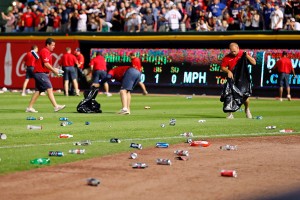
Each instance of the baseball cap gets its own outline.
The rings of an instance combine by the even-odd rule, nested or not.
[[[292,22],[295,22],[295,18],[290,18],[291,23]]]
[[[80,52],[80,48],[77,48],[74,50]]]

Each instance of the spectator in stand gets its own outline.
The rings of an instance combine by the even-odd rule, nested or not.
[[[180,31],[182,32],[186,32],[186,21],[188,17],[186,12],[182,5],[183,4],[179,2],[178,4],[177,2],[177,6],[178,10],[182,17],[179,21],[180,23]],[[199,17],[201,17],[200,14],[199,12]]]
[[[251,26],[251,30],[259,30],[260,28],[260,16],[257,10],[255,9],[252,10]]]
[[[271,17],[271,29],[277,31],[283,28],[283,13],[280,9],[278,4],[276,3],[274,8],[276,9],[271,13],[270,19]]]
[[[55,13],[54,11],[53,26],[53,31],[55,32],[59,32],[61,28],[61,18],[56,11]]]
[[[26,90],[28,83],[31,78],[34,78],[34,68],[36,60],[36,59],[31,52],[30,50],[29,52],[27,52],[24,58],[24,62],[23,63],[24,67],[26,70],[26,75],[25,80],[23,84],[23,87],[21,95],[24,96],[26,96]],[[38,52],[38,47],[35,45],[33,45],[31,49],[31,50],[36,52],[37,54]]]
[[[77,32],[78,23],[79,15],[78,10],[74,10],[76,11],[70,13],[70,18],[69,16],[70,23],[69,21],[70,27],[70,32]]]
[[[300,20],[300,1],[298,0],[293,0],[292,3],[293,12],[293,16],[297,21]]]
[[[213,4],[212,2],[208,7],[208,10],[211,12],[213,17],[217,17],[220,21],[221,20],[223,19],[223,15],[226,10],[227,10],[227,6],[225,4],[221,3],[220,4],[220,0],[213,0]]]
[[[296,31],[300,31],[300,23],[298,22],[296,22],[295,18],[291,18],[290,21],[291,30]]]
[[[76,58],[71,52],[71,48],[67,46],[66,51],[66,52],[62,57],[60,61],[60,66],[62,66],[62,70],[64,71],[63,75],[64,83],[64,88],[65,96],[69,96],[69,81],[71,80],[73,84],[76,94],[76,96],[80,96],[80,92],[79,90],[77,78],[77,74],[75,68],[75,66],[78,66],[78,62]]]
[[[239,16],[241,10],[243,9],[241,8],[239,3],[238,0],[234,0],[233,5],[233,7],[230,7],[228,12],[229,12],[230,17],[232,17],[233,21],[233,23],[230,19],[229,25],[230,23],[230,28],[228,29],[233,30],[240,30],[240,22],[239,18],[240,14]]]
[[[142,20],[145,21],[146,26],[144,30],[142,31],[147,32],[152,32],[154,31],[154,27],[156,27],[155,22],[154,16],[152,12],[151,8],[147,8],[146,11],[146,13],[147,14],[143,15]]]
[[[116,10],[116,6],[114,5],[114,1],[112,0],[113,1],[108,1],[105,11],[106,13],[106,17],[105,21],[107,22],[111,22],[113,15],[114,11]]]
[[[100,81],[105,78],[107,74],[107,70],[105,58],[103,57],[101,52],[97,52],[95,57],[91,60],[89,65],[92,71],[93,75],[92,79],[93,81],[93,82],[92,86],[97,87],[97,86],[99,82]],[[103,93],[107,95],[107,97],[109,97],[113,95],[110,93],[109,92],[109,86],[107,82],[105,84],[104,82],[104,87],[105,93]]]
[[[55,10],[54,8],[50,8],[52,9],[48,10],[47,14],[47,18],[46,23],[47,21],[47,27],[46,32],[53,32],[54,30],[53,31],[54,17]]]
[[[77,31],[80,32],[86,32],[87,30],[87,16],[85,12],[85,10],[80,10],[79,13],[78,20]]]
[[[119,32],[123,31],[124,27],[123,26],[121,17],[119,11],[116,9],[114,12],[111,23],[112,25],[111,31],[115,32]]]
[[[5,19],[3,20],[7,21],[5,25],[5,32],[13,32],[15,28],[14,24],[16,19],[15,18],[15,17],[12,11],[9,11],[7,15],[6,15],[2,12],[1,11],[2,19]]]
[[[71,11],[71,9],[66,7],[65,5],[62,5],[62,9],[60,14],[61,16],[61,32],[65,33],[69,31],[68,29],[69,23],[69,18]]]
[[[196,31],[203,32],[210,31],[209,27],[206,21],[204,20],[206,19],[200,18],[198,22],[196,27]]]
[[[127,23],[127,30],[130,32],[140,32],[141,30],[141,26],[142,22],[140,14],[139,16],[136,11],[132,11],[129,15]]]
[[[272,7],[270,2],[267,2],[265,7],[264,8],[263,15],[264,13],[264,30],[271,30],[271,14],[274,10],[274,8]]]
[[[175,4],[171,7],[173,8],[167,12],[165,16],[165,18],[168,22],[170,30],[168,31],[174,32],[178,32],[179,30],[179,22],[181,18],[181,15],[177,9],[176,5]]]
[[[194,30],[196,29],[196,25],[200,17],[199,14],[202,8],[201,7],[199,3],[198,4],[198,0],[194,0],[193,5],[189,8],[191,8],[191,13],[190,17],[191,29]]]
[[[35,14],[32,12],[31,8],[28,7],[27,10],[28,11],[24,13],[22,17],[22,25],[24,28],[24,32],[34,32],[34,22]]]

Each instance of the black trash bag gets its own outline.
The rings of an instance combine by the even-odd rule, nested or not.
[[[240,91],[234,84],[234,81],[231,79],[227,79],[227,81],[224,85],[224,86],[220,99],[221,102],[223,102],[223,110],[225,113],[228,112],[234,112],[240,109],[241,106],[244,102],[244,96]]]
[[[240,91],[243,95],[244,97],[244,101],[246,101],[248,97],[250,97],[252,93],[252,88],[249,70],[248,68],[249,62],[247,58],[246,59],[246,54],[245,51],[243,55],[236,65],[233,71],[234,79],[234,84]]]
[[[84,92],[84,95],[85,99],[84,99],[78,104],[77,108],[77,112],[82,113],[102,113],[101,106],[95,99],[98,93],[99,89],[97,88],[92,88],[91,90],[87,91]]]

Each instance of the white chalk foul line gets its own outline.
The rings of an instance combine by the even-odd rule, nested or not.
[[[292,135],[300,133],[300,132],[287,133],[271,132],[269,133],[251,133],[245,134],[247,133],[241,134],[227,134],[207,135],[196,135],[192,137],[195,138],[207,138],[230,137],[235,137],[254,136],[261,136],[270,135],[268,136],[277,135]],[[23,148],[29,147],[46,146],[50,146],[59,145],[72,144],[75,142],[62,142],[58,143],[54,143],[36,144],[31,144],[17,145],[5,146],[1,146],[0,149],[4,149]],[[164,137],[144,138],[132,138],[122,139],[122,141],[141,141],[160,140],[165,140],[172,139],[187,138],[188,137],[180,136],[171,136],[169,137]],[[91,142],[96,143],[106,143],[110,141],[108,140],[91,140]]]

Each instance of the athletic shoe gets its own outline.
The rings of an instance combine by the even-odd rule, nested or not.
[[[55,112],[57,112],[65,108],[67,106],[63,105],[57,105],[54,109]]]
[[[282,102],[284,100],[281,98],[279,98],[279,101]]]
[[[37,113],[39,111],[37,111],[33,108],[26,108],[26,111],[25,112]]]
[[[21,96],[26,96],[26,93],[22,93]]]
[[[291,95],[287,95],[288,102],[289,101],[291,101]]]
[[[148,93],[149,92],[145,91],[144,90],[143,95],[147,95]]]
[[[105,93],[107,97],[111,97],[113,95],[110,93]]]
[[[230,112],[229,112],[226,118],[229,119],[234,119],[234,117],[232,113]]]
[[[80,96],[80,91],[79,89],[76,93],[76,96]]]
[[[124,115],[129,115],[131,113],[126,109],[121,109],[119,113],[117,114]]]
[[[46,96],[46,93],[45,92],[41,92],[40,95],[42,96]]]
[[[249,108],[248,110],[247,108],[246,113],[246,117],[250,119],[252,119],[252,115]]]

